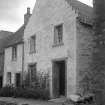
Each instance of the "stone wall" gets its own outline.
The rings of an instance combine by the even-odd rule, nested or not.
[[[12,78],[11,76],[12,80],[11,78],[12,84],[16,85],[15,84],[15,73],[21,73],[22,71],[22,62],[23,50],[23,46],[24,45],[20,44],[18,45],[17,46],[17,59],[14,61],[12,61],[12,47],[6,48],[5,51],[5,55],[4,62],[5,60],[4,65],[4,73],[3,82],[3,86],[7,85],[6,84],[7,78],[6,79],[7,73],[7,72],[11,72],[12,74]]]
[[[4,64],[4,53],[0,53],[0,76],[3,76]]]
[[[91,79],[92,65],[92,59],[93,45],[94,45],[93,40],[93,31],[92,26],[86,24],[80,23],[77,19],[77,93],[83,94],[82,95],[87,93],[91,91],[91,80],[92,78]]]
[[[97,97],[97,101],[98,101],[100,105],[104,105],[105,103],[105,21],[104,23],[105,19],[105,13],[104,15],[105,7],[105,0],[94,0],[94,6],[93,4],[94,8],[93,7],[94,11],[94,35],[95,41],[94,39],[95,47],[93,55],[94,71],[94,75],[95,75],[94,80],[94,84],[95,90],[94,88]]]
[[[64,0],[37,0],[34,8],[33,13],[25,30],[24,35],[24,40],[25,44],[24,48],[25,54],[24,62],[25,60],[24,67],[24,72],[28,70],[28,65],[33,63],[37,63],[37,72],[49,72],[49,76],[50,76],[49,80],[50,86],[50,93],[51,97],[53,97],[52,88],[52,64],[54,60],[66,60],[67,67],[66,70],[67,68],[66,94],[69,97],[70,94],[74,94],[76,91],[76,47],[75,49],[76,43],[76,17],[77,15],[70,5]],[[63,45],[54,47],[54,26],[59,25],[59,24],[63,24]],[[36,53],[30,54],[30,47],[29,40],[32,35],[36,35]]]

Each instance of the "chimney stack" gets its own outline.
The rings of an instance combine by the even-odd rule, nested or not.
[[[30,9],[31,8],[27,7],[27,14],[30,14]]]
[[[29,6],[28,8],[27,6],[27,12],[24,16],[24,25],[26,26],[28,22],[31,15],[30,10]]]

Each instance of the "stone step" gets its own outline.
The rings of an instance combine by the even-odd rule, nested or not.
[[[66,97],[59,97],[61,98],[52,99],[48,100],[51,102],[58,103],[62,103],[66,101],[67,100]]]

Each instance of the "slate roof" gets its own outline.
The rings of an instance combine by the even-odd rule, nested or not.
[[[69,3],[67,4],[71,4],[69,5],[72,6],[73,10],[74,8],[76,13],[77,11],[78,15],[78,18],[80,21],[85,23],[88,24],[92,25],[93,23],[93,8],[77,0],[65,0]]]
[[[16,44],[22,43],[23,42],[23,38],[25,26],[23,24],[19,29],[19,30],[15,32],[15,33],[10,36],[6,38],[7,42],[6,47],[5,45],[6,48],[12,46]]]
[[[0,38],[0,53],[3,53],[5,47],[7,43],[7,38],[9,37],[14,33],[9,32],[8,35],[5,36],[5,37]],[[12,34],[10,36],[10,33]],[[4,35],[4,30],[3,33]],[[7,34],[7,31],[6,33]]]
[[[7,37],[12,34],[12,32],[1,30],[0,33],[0,39]]]
[[[16,44],[22,43],[23,42],[23,38],[25,26],[23,26],[25,25],[21,26],[19,30],[14,33],[13,33],[7,37],[0,39],[0,53],[3,53],[4,52],[4,48],[6,48],[12,46]]]

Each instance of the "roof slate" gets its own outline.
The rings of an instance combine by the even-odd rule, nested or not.
[[[17,31],[14,33],[13,33],[7,37],[0,39],[0,53],[3,53],[4,52],[4,48],[6,48],[12,46],[16,44],[21,43],[23,42],[23,38],[25,26],[23,26],[25,25],[21,26],[21,28]]]
[[[1,30],[0,33],[0,39],[5,38],[12,34],[12,32]]]
[[[7,41],[7,43],[5,47],[9,47],[16,44],[21,43],[23,42],[23,38],[25,26],[23,24],[18,31],[17,31],[6,39]]]
[[[92,25],[93,23],[93,8],[77,0],[65,0],[69,3],[67,4],[71,4],[69,5],[72,6],[73,10],[74,8],[75,10],[78,14],[78,18],[81,22],[86,23]]]
[[[0,53],[3,53],[4,49],[7,44],[7,38],[11,36],[13,33],[12,32],[8,32],[8,34],[6,31],[6,33],[7,35],[2,37],[1,39],[0,37]],[[3,36],[5,32],[3,31],[2,30],[3,34]]]

